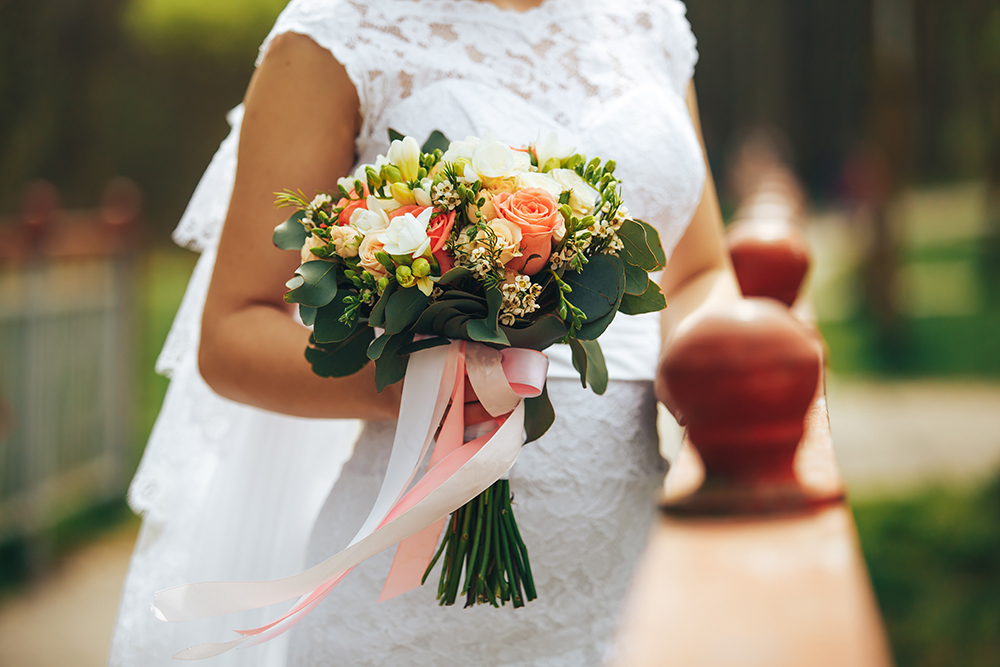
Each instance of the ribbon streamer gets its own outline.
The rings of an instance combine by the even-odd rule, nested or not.
[[[399,418],[385,479],[369,516],[348,547],[319,564],[296,575],[271,581],[205,582],[185,585],[157,592],[153,609],[159,619],[173,622],[199,619],[275,604],[298,597],[296,604],[283,616],[260,628],[237,631],[242,637],[228,642],[197,645],[179,652],[173,658],[191,660],[212,657],[240,646],[247,647],[263,643],[287,631],[314,609],[357,564],[395,544],[400,544],[379,600],[388,599],[419,586],[448,515],[472,500],[508,472],[523,445],[524,397],[539,396],[544,385],[548,362],[544,354],[532,350],[506,349],[501,352],[476,342],[454,341],[449,345],[427,349],[411,355],[402,391]],[[493,418],[490,433],[464,443],[465,375],[484,408]],[[414,484],[420,463],[430,454],[427,473]]]

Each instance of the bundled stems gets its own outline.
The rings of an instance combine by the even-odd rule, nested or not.
[[[460,594],[465,597],[465,607],[487,602],[496,608],[510,601],[516,609],[536,597],[527,550],[522,540],[513,514],[509,480],[499,480],[473,500],[453,513],[448,523],[440,546],[423,577],[424,582],[440,558],[444,555],[437,597],[441,605],[453,605]]]

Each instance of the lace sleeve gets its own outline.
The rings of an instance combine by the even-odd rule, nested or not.
[[[682,96],[686,96],[688,85],[693,76],[695,66],[698,60],[697,42],[686,15],[686,5],[680,0],[658,0],[660,12],[658,19],[660,24],[658,27],[668,59],[669,76],[676,89]]]

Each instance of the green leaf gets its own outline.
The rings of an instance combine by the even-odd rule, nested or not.
[[[398,355],[409,355],[423,350],[445,345],[448,345],[452,342],[448,339],[443,337],[432,337],[413,342],[399,349]]]
[[[468,329],[467,325],[472,318],[471,316],[463,315],[459,315],[448,320],[441,329],[443,335],[451,339],[468,339]]]
[[[299,308],[299,316],[305,326],[312,326],[314,325],[317,309],[311,307],[300,305]]]
[[[282,250],[301,250],[305,242],[308,233],[301,221],[305,216],[305,211],[300,210],[295,213],[285,221],[274,228],[272,239],[275,246]]]
[[[385,328],[387,333],[392,334],[399,333],[415,322],[426,306],[429,298],[415,287],[398,289],[389,299],[385,308]]]
[[[567,299],[585,313],[588,321],[597,320],[613,310],[620,297],[624,281],[624,270],[621,260],[615,256],[602,254],[591,258],[579,273],[567,271],[562,280],[572,287],[572,291],[567,295]]]
[[[617,233],[622,242],[624,247],[621,253],[621,258],[627,263],[640,267],[650,273],[661,267],[657,256],[649,245],[645,229],[642,225],[632,220],[625,220],[622,224]]]
[[[374,327],[383,327],[385,320],[385,311],[387,303],[398,287],[398,283],[393,281],[389,283],[376,303],[369,318],[369,326]]]
[[[583,387],[587,388],[587,354],[582,342],[575,338],[570,338],[568,342],[571,349],[572,359],[573,366],[580,376],[580,380]]]
[[[319,309],[316,313],[313,334],[316,341],[323,344],[337,342],[345,339],[352,334],[359,324],[356,316],[350,325],[346,325],[339,320],[348,307],[342,299],[334,299],[331,303]]]
[[[624,294],[623,288],[617,296],[613,309],[602,317],[597,320],[586,322],[577,333],[576,337],[582,340],[593,340],[601,336],[613,320],[616,315]],[[619,271],[620,283],[623,287],[625,280],[624,263],[618,260],[616,267]]]
[[[559,317],[554,314],[546,314],[527,327],[519,329],[501,326],[501,330],[505,333],[512,347],[533,349],[541,351],[564,338],[568,334],[568,329]]]
[[[503,330],[499,329],[494,330],[486,320],[480,319],[474,319],[469,321],[467,331],[470,339],[475,341],[506,346],[510,346],[510,342]]]
[[[524,426],[527,436],[526,443],[538,440],[553,425],[555,418],[555,413],[547,393],[547,383],[543,388],[542,393],[537,397],[525,399],[525,417]]]
[[[483,304],[485,310],[486,301],[485,297],[460,290],[455,289],[451,289],[443,292],[439,299],[440,300],[463,299],[473,300]]]
[[[400,349],[410,344],[413,338],[412,332],[404,334],[392,335],[387,342],[382,353],[375,362],[376,369],[375,376],[377,391],[381,392],[384,387],[402,380],[405,374],[409,357],[399,354]]]
[[[638,295],[626,294],[622,300],[619,308],[620,312],[630,315],[636,315],[649,312],[656,312],[662,310],[666,307],[667,303],[665,298],[656,282],[650,279],[646,289],[642,294]]]
[[[646,289],[649,281],[648,274],[643,268],[624,262],[625,276],[625,282],[624,293],[635,295],[642,294]]]
[[[472,271],[468,268],[463,266],[458,266],[444,273],[437,282],[438,287],[450,284],[458,280],[472,275]]]
[[[323,345],[317,344],[314,338],[310,336],[310,346],[306,349],[305,356],[311,365],[314,373],[323,377],[345,377],[360,371],[369,361],[365,351],[375,335],[370,327],[359,327],[353,334],[343,341],[329,345]]]
[[[390,143],[396,140],[403,140],[406,136],[392,128],[388,128],[388,134]]]
[[[368,359],[377,360],[384,351],[386,345],[392,337],[392,335],[383,333],[383,334],[375,338],[368,347],[366,352]]]
[[[296,303],[310,307],[319,308],[327,305],[333,300],[337,293],[337,267],[335,263],[322,260],[312,260],[301,265],[296,271],[296,277],[289,281],[289,290],[284,296],[284,300],[289,303]]]
[[[439,130],[434,130],[430,135],[421,148],[422,153],[433,153],[435,149],[440,149],[443,153],[448,150],[450,143],[449,139]]]
[[[580,344],[586,352],[587,360],[586,379],[590,384],[593,391],[597,394],[602,394],[606,391],[608,383],[608,372],[604,356],[598,341],[594,340],[581,340]]]
[[[642,226],[646,234],[646,238],[647,244],[654,254],[658,263],[657,270],[664,268],[666,265],[666,257],[657,229],[645,221],[635,219],[634,221]]]
[[[429,334],[440,333],[440,329],[434,326],[437,316],[446,312],[451,312],[452,316],[463,315],[485,315],[487,311],[485,306],[476,301],[457,299],[456,300],[440,301],[430,305],[421,313],[413,327],[414,331],[418,333]]]

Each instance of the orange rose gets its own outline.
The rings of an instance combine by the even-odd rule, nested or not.
[[[338,225],[348,225],[350,221],[351,215],[356,209],[361,208],[367,209],[365,198],[357,200],[350,200],[342,198],[336,203],[335,208],[344,207],[338,217]],[[365,184],[363,187],[363,193],[366,198],[368,195],[368,188]],[[353,197],[354,193],[352,188],[351,193]]]
[[[539,188],[525,188],[513,194],[500,193],[494,196],[492,202],[498,216],[517,225],[522,232],[521,247],[522,256],[512,260],[507,266],[526,275],[534,275],[543,269],[547,262],[551,252],[554,231],[563,221],[556,198],[546,190]]]
[[[456,217],[456,211],[452,211],[438,214],[432,217],[427,229],[428,236],[431,240],[431,252],[436,253],[442,249],[447,241],[454,225]]]

